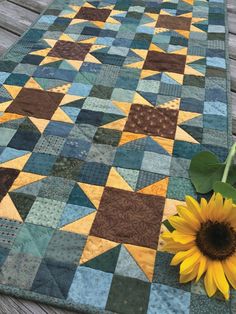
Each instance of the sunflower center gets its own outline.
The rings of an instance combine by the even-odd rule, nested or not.
[[[223,260],[235,253],[236,249],[236,233],[232,227],[228,223],[218,222],[207,221],[207,222],[202,224],[200,229],[197,234],[196,239],[196,243],[201,252],[206,256],[213,260]]]

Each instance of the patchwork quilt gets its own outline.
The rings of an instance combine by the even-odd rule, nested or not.
[[[202,284],[178,284],[178,267],[169,266],[171,255],[163,251],[163,244],[159,237],[166,228],[164,222],[168,216],[175,213],[175,206],[182,203],[186,194],[197,197],[188,175],[190,160],[197,152],[208,150],[217,154],[221,160],[225,159],[231,141],[230,114],[228,94],[225,0],[55,0],[28,32],[0,60],[0,292],[77,310],[81,313],[161,314],[230,313],[236,308],[235,294],[228,303],[217,295],[211,299],[207,297]]]

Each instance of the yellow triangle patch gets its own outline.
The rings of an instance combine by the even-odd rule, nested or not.
[[[43,90],[43,89],[39,84],[38,82],[37,82],[31,77],[28,81],[24,87],[26,88],[30,88],[34,89]]]
[[[4,112],[10,105],[12,102],[12,100],[8,101],[7,101],[0,104],[0,112]]]
[[[60,40],[74,42],[76,41],[67,34],[63,33],[60,37]]]
[[[128,116],[129,112],[130,112],[131,104],[131,103],[126,102],[112,101],[113,104],[121,110]]]
[[[130,142],[138,139],[144,138],[147,136],[143,134],[138,134],[127,132],[123,132],[119,143],[119,146],[123,145]]]
[[[111,168],[107,181],[106,185],[107,187],[111,187],[128,191],[133,191],[133,190],[129,185],[123,178],[116,170],[115,168]]]
[[[31,52],[30,54],[33,55],[43,56],[46,57],[50,51],[52,49],[50,48],[47,48],[43,49]]]
[[[139,61],[137,62],[129,64],[124,65],[129,68],[135,68],[142,69],[144,64],[144,61]]]
[[[185,68],[185,69],[184,73],[188,75],[202,76],[202,77],[205,75],[200,72],[194,69],[188,65],[186,63]]]
[[[84,183],[78,182],[78,184],[83,191],[89,199],[94,206],[98,209],[103,194],[104,188],[103,186],[92,185]]]
[[[178,124],[180,124],[187,121],[202,115],[203,114],[193,112],[189,112],[180,110],[178,116]]]
[[[133,102],[136,103],[149,106],[153,107],[151,103],[149,102],[143,97],[138,93],[136,91]]]
[[[53,121],[58,121],[70,123],[74,123],[66,113],[59,107],[58,107],[53,115],[51,119]]]
[[[99,60],[89,53],[88,53],[85,58],[84,61],[85,62],[89,62],[94,63],[101,64],[101,62]]]
[[[178,83],[181,84],[183,84],[183,81],[184,75],[176,73],[170,72],[165,72],[166,76],[167,75]]]
[[[156,136],[152,136],[151,138],[160,145],[171,155],[172,155],[174,142],[173,140],[169,139]]]
[[[22,222],[22,219],[17,210],[14,204],[9,195],[8,193],[2,200],[0,203],[0,216],[1,218],[5,218],[15,220]]]
[[[196,140],[190,135],[178,126],[177,126],[176,130],[175,139],[177,140],[189,142],[198,144],[200,143]]]
[[[69,224],[59,229],[62,230],[75,233],[84,235],[88,235],[92,226],[94,220],[96,215],[96,212],[94,212],[84,217]]]
[[[150,195],[161,196],[165,197],[166,196],[169,179],[170,178],[165,178],[148,186],[138,191],[138,193],[146,194]]]
[[[40,132],[41,133],[43,133],[50,121],[43,119],[36,118],[32,117],[29,117],[29,118],[31,121],[36,127]]]
[[[27,162],[31,155],[31,153],[27,153],[26,155],[16,158],[12,160],[10,160],[0,164],[0,167],[6,168],[10,168],[20,170],[22,170]]]
[[[149,280],[151,282],[153,277],[154,271],[156,254],[156,250],[151,249],[149,248],[136,246],[128,244],[124,244],[124,246],[135,260],[146,276]]]
[[[174,110],[179,110],[180,104],[180,98],[178,98],[168,101],[165,103],[158,105],[158,108],[166,108]]]
[[[100,238],[92,236],[89,236],[87,239],[86,244],[81,257],[80,260],[80,264],[83,264],[96,257],[102,254],[119,245],[119,243],[118,243]]]
[[[10,121],[16,120],[19,119],[24,118],[24,116],[12,113],[5,113],[1,116],[0,117],[0,123],[4,123]]]
[[[60,106],[67,104],[71,102],[76,101],[82,99],[86,98],[85,97],[74,95],[70,95],[68,94],[64,96],[60,104]]]
[[[10,85],[3,85],[4,87],[13,98],[16,98],[19,93],[22,89],[22,87]]]
[[[127,120],[127,118],[122,118],[124,119],[120,119],[116,121],[108,123],[108,124],[101,126],[104,128],[116,130],[123,131],[124,128]]]
[[[55,43],[56,45],[57,40],[51,39],[44,39],[44,40],[51,48],[54,47]]]
[[[20,172],[18,176],[11,187],[9,191],[13,191],[18,189],[24,186],[34,183],[43,179],[47,177],[45,176],[44,176],[36,174],[24,172]]]

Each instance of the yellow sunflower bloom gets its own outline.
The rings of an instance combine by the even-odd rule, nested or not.
[[[200,204],[196,200],[189,196],[186,197],[186,206],[177,206],[178,215],[170,217],[168,220],[175,230],[172,232],[164,232],[162,236],[165,243],[164,250],[175,254],[170,265],[176,265],[180,264],[180,282],[185,283],[194,280],[198,281],[204,274],[204,283],[206,291],[209,297],[213,296],[218,289],[224,295],[225,299],[229,299],[230,285],[236,290],[236,208],[231,199],[223,200],[222,195],[218,193],[213,195],[209,202],[202,198]]]

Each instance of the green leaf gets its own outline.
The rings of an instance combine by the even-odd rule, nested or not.
[[[220,181],[223,175],[225,164],[219,162],[218,158],[213,153],[205,151],[206,152],[201,152],[194,156],[191,161],[189,170],[190,178],[195,188],[198,193],[207,193],[213,189],[213,185],[216,181]]]
[[[233,164],[230,169],[229,172],[227,179],[227,183],[228,183],[232,185],[236,183],[236,165]]]
[[[163,223],[168,230],[168,231],[172,232],[174,229],[167,219],[164,221],[163,222]]]
[[[217,192],[221,193],[224,198],[232,198],[233,201],[236,202],[236,189],[229,184],[218,181],[214,183],[213,188],[214,191]]]

